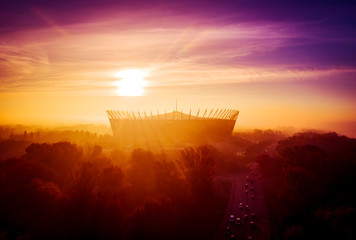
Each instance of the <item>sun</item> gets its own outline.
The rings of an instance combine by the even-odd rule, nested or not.
[[[115,84],[118,86],[117,93],[122,96],[140,96],[142,95],[144,91],[144,87],[147,86],[147,82],[143,79],[148,76],[148,72],[140,69],[127,69],[129,70],[125,70],[115,73],[115,77],[122,79]]]

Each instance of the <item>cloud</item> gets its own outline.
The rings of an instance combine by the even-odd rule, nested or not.
[[[1,71],[0,79],[2,91],[33,91],[94,92],[99,90],[104,93],[112,87],[114,72],[130,68],[144,68],[150,70],[151,87],[169,86],[216,85],[231,83],[266,81],[288,81],[313,80],[354,73],[356,68],[335,64],[329,67],[306,64],[292,60],[287,61],[279,55],[272,55],[283,49],[303,47],[305,43],[304,37],[310,39],[300,31],[300,24],[277,22],[227,23],[221,18],[202,18],[192,15],[175,15],[171,16],[154,11],[149,13],[138,11],[134,12],[122,12],[111,15],[99,14],[91,21],[54,27],[53,21],[48,16],[43,16],[50,26],[3,35],[7,43],[0,45]],[[263,56],[273,56],[270,60]]]
[[[179,67],[178,69],[185,69],[185,71],[181,71],[171,67],[159,70],[162,80],[160,81],[154,81],[155,76],[151,76],[155,86],[168,86],[172,87],[176,86],[211,85],[216,85],[235,84],[253,82],[280,82],[303,81],[313,81],[320,82],[328,80],[332,80],[341,76],[351,78],[356,72],[356,68],[338,68],[316,69],[304,69],[292,68],[285,66],[276,66],[272,68],[260,67],[235,67],[237,68],[229,67],[212,69],[207,66],[203,67],[195,65],[191,66]]]
[[[46,53],[43,49],[35,47],[27,46],[17,46],[4,44],[0,44],[0,57],[1,61],[0,66],[0,89],[8,87],[15,87],[22,84],[28,83],[33,76],[38,76],[42,74],[46,71],[49,64],[48,59]]]

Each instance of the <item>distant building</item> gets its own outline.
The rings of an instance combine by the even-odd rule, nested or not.
[[[176,111],[160,114],[157,112],[154,116],[152,113],[127,111],[109,110],[107,112],[113,133],[118,143],[135,146],[144,145],[164,145],[177,143],[196,142],[203,142],[216,140],[224,137],[231,136],[239,111],[230,109],[205,110],[199,118],[199,110],[196,115],[188,114],[182,112]]]

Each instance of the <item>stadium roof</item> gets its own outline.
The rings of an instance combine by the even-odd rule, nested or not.
[[[239,113],[239,111],[231,109],[219,109],[213,110],[215,109],[200,111],[199,109],[196,114],[192,114],[192,111],[189,112],[189,114],[185,113],[182,111],[175,111],[167,113],[160,113],[157,110],[157,114],[151,112],[142,111],[144,112],[134,111],[111,110],[107,110],[107,112],[109,119],[124,120],[195,120],[221,119],[226,120],[236,120]]]

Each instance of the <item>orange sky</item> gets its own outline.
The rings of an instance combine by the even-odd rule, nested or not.
[[[221,17],[207,18],[194,14],[161,14],[159,10],[143,11],[124,11],[114,14],[108,9],[96,12],[86,19],[63,24],[57,23],[53,12],[32,8],[32,13],[43,25],[1,33],[0,56],[3,60],[0,64],[0,124],[102,123],[108,124],[105,109],[169,111],[175,109],[175,101],[178,97],[178,108],[187,112],[191,109],[195,112],[200,108],[233,108],[241,111],[236,126],[265,127],[289,126],[311,128],[323,126],[329,122],[345,122],[356,121],[355,94],[354,79],[356,68],[347,64],[335,64],[321,65],[317,61],[309,63],[292,54],[286,58],[287,48],[294,49],[300,42],[294,41],[301,38],[310,39],[309,35],[299,29],[297,23],[272,21],[250,22],[227,22]],[[115,73],[132,68],[142,69],[148,72],[143,97],[128,97],[118,96]]]

